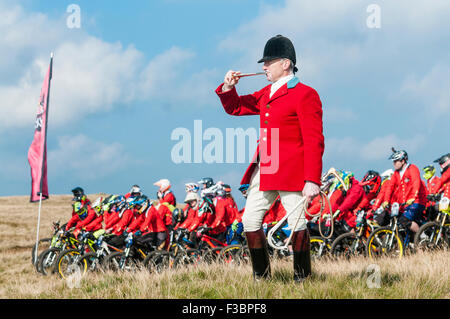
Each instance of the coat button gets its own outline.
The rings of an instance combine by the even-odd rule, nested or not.
[[[269,115],[269,113],[265,113],[265,116],[268,117]]]
[[[268,123],[267,119],[265,122],[264,120],[264,124],[268,124]]]
[[[263,131],[265,133],[267,133],[267,128],[264,128]]]
[[[267,106],[266,104],[266,108],[269,109],[270,107],[269,103]]]
[[[265,141],[268,139],[265,137],[263,137],[262,140]]]

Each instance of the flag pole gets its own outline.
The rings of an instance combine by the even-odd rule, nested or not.
[[[42,201],[42,192],[40,192],[40,196],[38,214],[37,227],[36,238],[35,249],[34,260],[34,264],[35,266],[37,262],[38,252],[39,238],[40,220],[41,211]]]
[[[39,202],[38,215],[36,235],[35,251],[34,258],[34,265],[36,265],[37,261],[38,253],[39,239],[40,221],[42,202],[42,195],[43,191],[42,187],[43,181],[43,177],[41,173],[40,189],[39,196]],[[52,77],[53,59],[54,54],[51,51],[50,69],[50,73],[49,78],[46,106],[46,114],[45,119],[46,123],[45,128],[44,151],[43,162],[45,161],[46,153],[47,128],[48,116],[49,101],[50,91],[50,85]],[[42,165],[42,174],[44,171],[44,165]]]

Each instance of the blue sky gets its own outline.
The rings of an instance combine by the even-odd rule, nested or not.
[[[237,189],[247,163],[175,164],[171,158],[171,149],[177,143],[169,138],[174,129],[181,127],[193,130],[194,120],[202,120],[203,128],[258,128],[258,117],[231,117],[224,112],[214,92],[227,70],[260,71],[261,65],[255,62],[261,57],[265,42],[274,35],[281,34],[290,37],[296,48],[300,80],[316,89],[323,102],[325,142],[324,168],[334,167],[353,171],[360,179],[368,169],[383,171],[392,167],[388,158],[391,146],[408,151],[411,161],[422,168],[441,155],[450,151],[448,119],[450,112],[450,3],[446,1],[368,1],[350,0],[342,2],[320,0],[312,1],[240,1],[174,0],[121,2],[99,1],[0,1],[0,121],[0,196],[29,195],[31,182],[27,154],[33,135],[36,105],[51,50],[55,52],[48,132],[48,173],[50,194],[67,194],[75,186],[81,186],[89,193],[124,193],[137,182],[150,197],[156,193],[155,180],[169,178],[180,203],[184,197],[184,184],[207,176],[229,183],[240,207],[244,203]],[[239,82],[238,93],[253,93],[268,83],[262,78],[248,78]],[[81,10],[81,29],[67,28],[67,6],[77,4]],[[368,28],[366,21],[371,13],[366,10],[373,2],[380,7],[380,28]]]

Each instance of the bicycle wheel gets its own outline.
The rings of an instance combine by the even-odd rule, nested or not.
[[[319,236],[312,236],[310,239],[310,244],[311,258],[314,259],[318,259],[330,253],[331,247],[327,240]]]
[[[210,249],[212,248],[208,248],[210,247],[200,250],[202,258],[203,261],[207,263],[211,263],[218,260],[219,255],[221,250],[223,247],[218,247]]]
[[[227,264],[234,264],[238,265],[241,264],[243,248],[242,245],[235,244],[237,245],[230,245],[222,248],[219,255],[219,261],[220,261]]]
[[[146,269],[152,273],[154,272],[159,273],[167,269],[171,269],[176,266],[175,257],[170,253],[166,251],[151,251],[147,256],[144,261],[144,265]]]
[[[86,260],[82,260],[82,255],[79,250],[75,249],[69,249],[71,250],[66,250],[60,253],[57,260],[56,265],[59,276],[64,279],[68,279],[73,276],[84,276],[87,270],[87,264]]]
[[[189,248],[191,249],[187,249],[181,253],[179,253],[176,257],[176,264],[177,266],[186,265],[196,265],[200,262],[201,258],[201,255],[199,250]]]
[[[420,227],[414,239],[414,244],[415,248],[420,250],[429,251],[439,249],[443,249],[447,250],[449,247],[449,240],[446,227],[444,226],[440,231],[440,224],[436,222],[428,222]]]
[[[61,249],[59,248],[54,247],[45,250],[39,255],[38,260],[36,267],[37,271],[44,275],[47,275],[55,272],[55,266],[57,258],[61,251]]]
[[[36,250],[36,245],[33,245],[31,255],[31,263],[37,267],[37,263],[39,259],[39,255],[44,251],[49,248],[50,248],[50,246],[52,238],[42,238],[44,239],[40,239],[38,243],[38,250],[36,262],[35,264]],[[39,272],[40,272],[38,269],[36,270]]]
[[[345,233],[340,235],[334,240],[330,251],[332,256],[339,257],[344,257],[348,258],[360,255],[365,255],[365,244],[357,237],[355,233]]]
[[[366,248],[366,252],[370,258],[375,258],[383,256],[387,256],[391,257],[402,258],[404,250],[402,238],[398,236],[388,227],[380,227],[373,232],[369,237],[367,241]]]
[[[116,271],[131,271],[135,270],[139,267],[135,260],[132,259],[134,258],[127,257],[124,252],[113,252],[107,256],[104,262],[104,267],[109,270]]]
[[[81,256],[81,262],[86,262],[87,264],[87,270],[90,271],[98,271],[102,269],[101,260],[97,255],[98,254],[94,253],[90,252],[92,253],[87,253]]]

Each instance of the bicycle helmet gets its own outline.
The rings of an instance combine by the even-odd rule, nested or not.
[[[373,193],[377,194],[379,190],[381,185],[381,178],[378,172],[371,170],[369,170],[365,175],[361,183],[366,193],[366,194]]]
[[[92,207],[96,212],[98,214],[102,212],[102,204],[104,200],[104,198],[102,197],[98,197],[94,202],[92,205]]]
[[[102,203],[102,209],[105,213],[105,211],[109,211],[111,207],[114,203],[115,199],[119,196],[115,195],[110,195],[104,199]]]
[[[434,166],[433,165],[429,165],[423,168],[424,173],[423,176],[425,180],[428,180],[432,178],[435,174],[436,170]]]
[[[227,197],[226,196],[226,191],[222,188],[220,188],[216,190],[215,195],[215,196],[223,198]]]
[[[450,153],[448,153],[435,160],[434,162],[438,163],[441,167],[441,173],[444,173],[450,166],[450,164],[446,164],[450,159]]]
[[[232,188],[231,190],[231,186],[227,184],[223,184],[223,188],[228,196],[228,194],[231,194]]]
[[[205,177],[203,178],[197,183],[202,184],[204,185],[204,188],[208,188],[214,185],[214,182],[212,178],[208,177]]]
[[[175,225],[175,224],[183,222],[185,218],[184,217],[182,209],[176,208],[172,211],[172,224]]]
[[[337,173],[344,183],[344,185],[343,186],[340,180],[336,178],[336,179],[333,184],[332,187],[333,190],[341,188],[347,189],[347,191],[350,187],[351,182],[354,175],[351,171],[337,171]]]
[[[213,208],[214,206],[212,200],[208,197],[204,197],[200,199],[199,207],[198,208],[198,213],[200,217],[202,214],[207,212],[214,213],[214,209]]]
[[[382,180],[389,179],[394,173],[395,172],[391,169],[389,169],[385,171],[380,175],[382,179]]]
[[[192,183],[189,183],[185,184],[185,191],[188,192],[193,192],[197,193],[199,190],[199,185],[196,183],[190,182]]]
[[[86,214],[87,212],[85,205],[78,201],[73,204],[73,208],[74,212],[80,216],[80,217]]]
[[[198,201],[199,199],[198,194],[195,192],[188,192],[186,195],[184,202],[187,203],[188,203],[192,201]]]
[[[250,185],[248,184],[242,184],[241,186],[240,184],[239,191],[244,192],[246,192],[248,189]]]
[[[397,151],[393,147],[391,148],[393,153],[390,155],[389,159],[395,162],[396,161],[403,160],[408,161],[408,155],[406,151],[404,150]]]
[[[133,185],[130,190],[129,192],[131,195],[133,197],[142,195],[141,188],[137,185]]]
[[[74,197],[73,198],[72,200],[75,201],[81,201],[85,195],[84,192],[84,190],[80,187],[76,187],[70,191],[72,192]]]
[[[159,187],[159,191],[162,192],[164,192],[170,189],[171,185],[170,181],[167,179],[160,179],[160,180],[154,183],[154,185]]]

